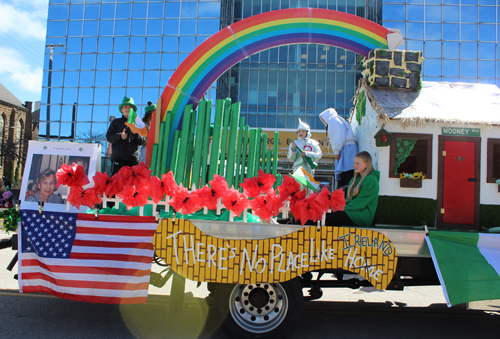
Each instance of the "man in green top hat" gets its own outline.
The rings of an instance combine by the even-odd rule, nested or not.
[[[111,152],[112,170],[112,176],[125,166],[133,166],[139,164],[139,145],[141,145],[145,142],[146,138],[130,130],[130,128],[124,123],[128,122],[129,115],[137,113],[137,107],[134,103],[133,99],[129,97],[124,97],[121,104],[119,106],[119,111],[123,114],[121,118],[114,119],[109,126],[106,136],[107,140],[112,146]]]

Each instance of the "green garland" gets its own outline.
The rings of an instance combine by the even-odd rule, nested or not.
[[[0,212],[0,216],[3,220],[2,229],[9,233],[9,231],[16,231],[18,227],[18,222],[21,221],[20,214],[20,213],[15,207],[11,207],[13,208],[10,208]]]
[[[365,91],[361,91],[358,96],[357,100],[356,109],[356,121],[357,119],[359,125],[361,125],[361,120],[366,114],[366,98]]]

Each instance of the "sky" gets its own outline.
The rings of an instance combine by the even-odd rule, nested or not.
[[[0,82],[14,95],[22,102],[29,101],[33,102],[41,100],[41,93],[46,29],[48,6],[48,0],[0,0]]]

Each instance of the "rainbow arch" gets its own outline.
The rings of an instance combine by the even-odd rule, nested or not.
[[[161,96],[161,121],[165,120],[165,111],[173,113],[173,122],[169,140],[173,140],[173,133],[181,125],[184,106],[191,103],[195,107],[208,89],[223,73],[238,62],[251,55],[270,48],[290,44],[310,43],[315,44],[322,44],[339,47],[367,56],[369,51],[378,48],[388,48],[387,35],[392,32],[380,25],[363,18],[350,14],[327,9],[305,8],[272,11],[260,14],[239,21],[221,30],[206,40],[198,47],[184,60],[171,77]]]

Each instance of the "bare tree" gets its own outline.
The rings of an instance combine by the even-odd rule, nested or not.
[[[75,138],[75,142],[90,143],[96,143],[101,145],[101,154],[102,156],[106,156],[107,146],[108,148],[108,143],[106,138],[106,134],[107,133],[98,131],[99,132],[95,132],[88,130],[84,132],[79,132],[77,133]]]

